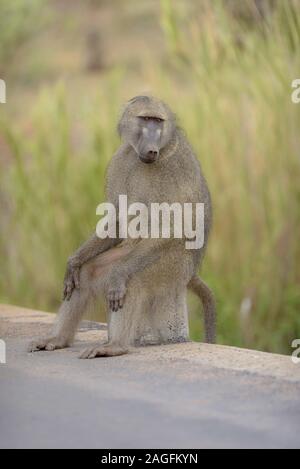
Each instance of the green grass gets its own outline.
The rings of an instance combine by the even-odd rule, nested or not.
[[[132,71],[124,66],[104,72],[98,91],[86,89],[74,98],[63,81],[47,88],[43,87],[25,119],[19,122],[0,109],[0,147],[7,156],[0,164],[0,192],[1,214],[0,250],[3,263],[0,273],[0,300],[50,310],[58,306],[66,258],[94,229],[96,223],[95,208],[103,198],[104,168],[119,142],[115,130],[119,109],[124,100],[138,93],[137,81],[146,82],[153,93],[166,100],[177,113],[179,120],[198,155],[211,188],[214,211],[214,226],[202,272],[203,276],[215,291],[218,303],[218,342],[289,354],[291,341],[300,337],[300,251],[299,244],[300,222],[300,106],[291,103],[291,81],[300,76],[300,11],[298,2],[281,2],[265,22],[243,21],[224,10],[222,2],[202,2],[203,11],[190,11],[190,2],[180,3],[163,0],[161,4],[160,21],[165,34],[166,53],[161,61],[154,63],[141,57],[139,76],[132,77]],[[191,333],[193,338],[201,340],[202,328],[199,319],[200,306],[197,300],[191,299]]]

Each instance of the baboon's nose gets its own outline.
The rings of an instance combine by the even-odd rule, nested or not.
[[[158,150],[150,150],[147,154],[148,157],[152,159],[156,159],[157,158],[159,154]]]
[[[143,153],[139,154],[141,161],[148,164],[153,163],[156,161],[159,155],[159,150],[150,150]]]

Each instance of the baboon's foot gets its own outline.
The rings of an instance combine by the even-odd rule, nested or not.
[[[67,347],[69,345],[66,339],[58,336],[56,337],[45,337],[39,338],[31,342],[28,347],[28,352],[34,352],[42,350],[51,351],[52,351],[56,349],[61,349]]]
[[[83,351],[79,356],[79,358],[84,359],[89,359],[98,357],[102,357],[119,356],[128,353],[128,349],[122,346],[115,344],[107,343],[105,344],[101,343],[97,343],[93,345],[83,350]]]

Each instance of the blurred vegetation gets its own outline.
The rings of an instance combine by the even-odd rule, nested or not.
[[[6,66],[6,62],[10,60],[10,56],[14,54],[19,45],[24,43],[33,34],[33,30],[36,28],[37,22],[41,20],[40,16],[45,0],[30,0],[26,1],[22,0],[0,0],[0,63],[1,65],[0,72],[4,74]]]
[[[276,352],[289,353],[291,341],[300,337],[300,157],[300,107],[291,103],[291,82],[300,75],[300,7],[298,1],[180,1],[162,0],[158,11],[156,2],[105,2],[86,2],[86,16],[82,14],[82,2],[74,1],[72,12],[65,2],[52,2],[53,18],[43,33],[36,38],[28,36],[27,23],[19,20],[25,3],[32,19],[41,3],[13,1],[9,23],[0,21],[0,58],[8,50],[23,51],[26,57],[18,63],[8,64],[8,103],[0,108],[0,251],[3,264],[0,271],[0,301],[54,311],[60,300],[62,280],[67,257],[93,230],[96,223],[95,208],[103,199],[104,167],[119,144],[115,129],[120,105],[133,95],[149,91],[167,101],[176,112],[199,157],[211,188],[214,210],[214,227],[201,275],[216,292],[218,303],[218,342]],[[101,50],[104,55],[104,69],[92,73],[84,69],[84,45],[82,39],[88,28],[96,28],[103,21],[104,38]],[[202,340],[198,300],[190,298],[191,334],[194,339]],[[58,40],[61,49],[49,51]],[[32,23],[30,28],[32,36],[37,34]],[[0,1],[0,14],[5,3]],[[25,34],[30,44],[24,45]]]

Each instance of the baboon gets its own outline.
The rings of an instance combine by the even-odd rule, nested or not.
[[[137,96],[129,101],[123,111],[118,126],[122,144],[110,161],[106,177],[106,199],[118,208],[119,194],[127,194],[128,203],[141,202],[148,206],[152,203],[204,203],[204,246],[200,249],[185,249],[185,238],[143,238],[135,239],[122,237],[101,239],[95,234],[78,249],[68,260],[64,283],[64,297],[51,335],[31,342],[29,351],[52,350],[69,346],[73,341],[77,327],[85,311],[102,293],[106,297],[108,317],[108,343],[97,343],[83,351],[79,358],[93,358],[97,356],[112,356],[124,354],[133,346],[161,344],[188,341],[189,336],[186,297],[188,288],[200,297],[203,303],[206,342],[215,342],[215,304],[213,295],[208,286],[196,275],[206,248],[212,218],[210,194],[199,164],[182,130],[177,126],[175,116],[166,104],[156,98],[148,96]]]

